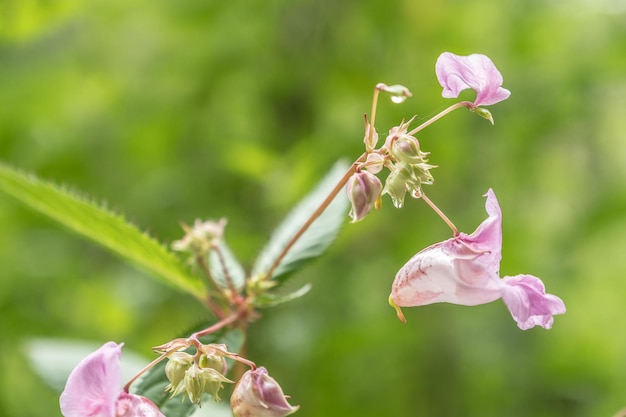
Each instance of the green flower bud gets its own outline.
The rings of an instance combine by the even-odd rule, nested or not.
[[[487,120],[488,120],[493,126],[494,122],[492,115],[489,110],[485,109],[481,107],[473,107],[469,109],[474,112],[481,117],[482,117]]]
[[[184,384],[182,383],[185,377],[186,372],[193,363],[193,356],[185,352],[174,352],[168,359],[168,361],[165,367],[165,373],[170,383],[166,388],[174,396],[178,394],[184,390]]]
[[[402,208],[407,189],[407,185],[411,179],[410,167],[398,162],[393,168],[386,180],[385,186],[381,194],[388,194],[391,198],[393,203],[396,208]]]
[[[196,404],[200,404],[202,400],[202,395],[206,393],[210,394],[217,401],[221,401],[218,394],[223,385],[224,382],[233,383],[234,381],[229,380],[216,370],[211,368],[201,368],[194,364],[186,372],[184,380],[184,388],[191,402]]]
[[[420,146],[418,140],[412,136],[404,135],[393,141],[390,151],[391,154],[397,161],[409,164],[416,164],[425,162],[428,154],[420,150]]]
[[[227,219],[223,218],[217,222],[196,220],[192,228],[186,225],[181,225],[186,233],[183,238],[172,243],[172,249],[178,251],[189,252],[195,255],[205,255],[209,253],[211,249],[217,245],[222,238]]]

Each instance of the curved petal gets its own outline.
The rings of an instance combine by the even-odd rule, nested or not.
[[[510,91],[501,87],[503,82],[502,76],[491,60],[487,56],[480,54],[474,54],[467,56],[459,56],[449,52],[443,52],[437,60],[435,68],[437,77],[440,84],[443,88],[442,95],[445,98],[454,98],[458,97],[461,91],[470,88],[476,91],[477,96],[474,102],[475,106],[486,105],[491,105],[510,97]]]
[[[539,278],[529,275],[519,275],[512,277],[506,277],[502,280],[505,285],[502,290],[502,297],[504,302],[518,325],[523,331],[538,325],[550,330],[553,323],[553,315],[566,313],[566,309],[563,301],[558,297],[554,295],[545,293],[545,288],[543,283]]]
[[[397,274],[392,286],[391,300],[399,307],[425,305],[438,302],[446,302],[470,306],[487,303],[500,298],[502,285],[499,275],[499,265],[501,258],[501,211],[493,190],[487,192],[486,210],[489,217],[470,235],[462,233],[458,236],[439,243],[422,250],[405,264]]]
[[[121,377],[120,360],[122,344],[117,344],[113,342],[108,342],[82,360],[71,373],[68,379],[64,390],[60,397],[60,407],[62,414],[66,417],[84,417],[88,416],[111,417],[116,417],[115,404],[121,390]]]

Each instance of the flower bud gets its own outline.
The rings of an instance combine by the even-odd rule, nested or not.
[[[174,352],[169,358],[165,368],[165,374],[170,383],[166,388],[174,396],[178,394],[184,390],[184,386],[183,382],[187,371],[193,363],[193,356],[185,352]]]
[[[377,202],[380,198],[382,190],[382,184],[378,178],[373,174],[367,171],[361,171],[352,175],[346,187],[348,198],[352,205],[351,210],[349,214],[353,223],[362,220],[368,214],[372,207],[375,207]]]
[[[234,381],[229,380],[216,370],[211,368],[201,368],[194,364],[186,372],[184,382],[185,390],[191,402],[196,404],[200,404],[202,400],[202,395],[205,393],[212,395],[216,401],[220,401],[218,394],[223,382],[233,383]]]
[[[366,116],[365,121],[365,132],[364,141],[367,152],[372,152],[374,149],[378,141],[378,134],[373,126],[369,122]]]
[[[195,255],[206,255],[211,249],[217,245],[222,238],[223,232],[227,222],[224,217],[217,222],[211,221],[204,221],[196,220],[192,228],[185,225],[182,226],[186,233],[183,238],[172,243],[172,248],[178,251],[189,252]]]
[[[231,399],[231,406],[234,417],[282,417],[290,415],[298,410],[300,406],[292,406],[287,402],[287,398],[284,394],[279,384],[269,375],[264,367],[260,367],[254,370],[250,370],[245,373],[238,382],[234,389]]]
[[[494,123],[493,117],[489,110],[486,109],[481,107],[473,107],[469,109],[474,112],[481,117],[482,117],[487,120],[493,125]]]
[[[409,164],[415,164],[425,162],[425,158],[428,154],[420,150],[420,146],[418,140],[412,136],[404,135],[393,141],[390,151],[391,154],[397,161]]]

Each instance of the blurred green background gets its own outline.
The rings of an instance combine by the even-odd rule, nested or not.
[[[503,276],[525,273],[541,276],[550,292],[563,297],[569,312],[556,318],[553,330],[520,331],[501,302],[471,308],[444,304],[404,310],[409,322],[402,325],[386,302],[396,270],[419,249],[450,236],[449,230],[422,202],[413,200],[397,211],[386,197],[383,208],[357,225],[347,225],[328,255],[308,267],[294,281],[315,284],[308,296],[269,311],[251,328],[248,357],[267,368],[301,408],[297,416],[578,417],[611,416],[626,405],[626,5],[622,0],[439,0],[267,0],[263,1],[167,0],[0,0],[0,160],[100,198],[165,243],[180,238],[179,221],[228,216],[227,241],[240,258],[250,264],[275,225],[339,158],[354,158],[362,152],[363,122],[376,82],[409,86],[414,96],[401,106],[382,99],[376,124],[382,138],[390,127],[415,114],[421,122],[452,102],[442,99],[434,71],[435,58],[444,51],[488,54],[502,72],[511,98],[491,108],[496,125],[460,110],[419,134],[423,150],[430,151],[436,183],[426,192],[462,230],[470,232],[485,218],[483,193],[493,187],[504,212]],[[0,416],[58,416],[58,394],[41,383],[28,367],[23,348],[32,337],[58,337],[103,342],[113,339],[150,358],[150,347],[165,342],[207,314],[187,295],[176,293],[104,251],[0,193]]]

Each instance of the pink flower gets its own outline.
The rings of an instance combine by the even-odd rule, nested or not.
[[[503,78],[501,74],[490,59],[486,56],[481,54],[474,54],[467,56],[460,56],[447,52],[443,52],[439,57],[436,63],[436,74],[439,82],[443,89],[442,94],[444,98],[454,98],[458,97],[461,91],[470,88],[476,91],[477,95],[473,106],[490,105],[506,99],[510,96],[510,91],[501,87],[503,82]]]
[[[390,303],[397,308],[399,317],[403,318],[399,307],[419,306],[440,302],[445,302],[470,306],[487,303],[502,298],[519,327],[524,330],[540,325],[545,328],[551,328],[553,321],[553,315],[565,313],[565,305],[559,297],[545,293],[545,287],[539,278],[529,275],[519,275],[500,279],[499,270],[502,243],[501,212],[494,192],[490,189],[486,195],[486,210],[489,216],[471,235],[462,234],[424,249],[408,261],[397,274],[393,283]]]
[[[121,373],[120,360],[122,344],[108,342],[82,360],[71,373],[68,379],[64,390],[60,398],[60,405],[61,413],[66,417],[165,417],[154,404],[147,398],[124,392],[121,388]]]

